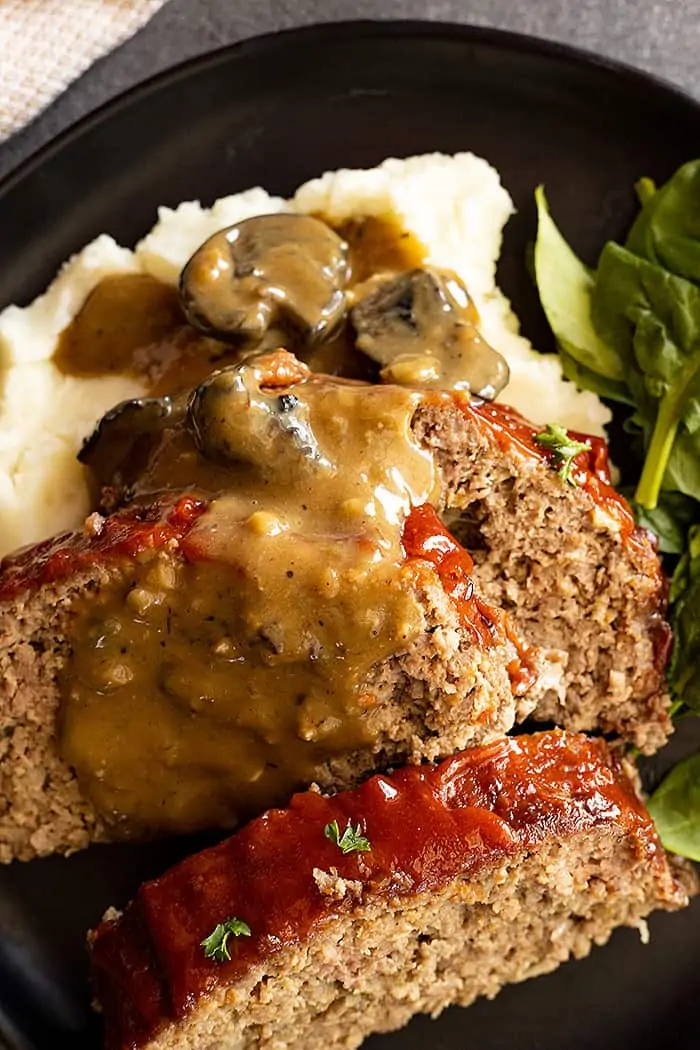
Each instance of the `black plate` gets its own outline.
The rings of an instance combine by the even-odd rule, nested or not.
[[[124,95],[50,145],[0,186],[0,308],[10,302],[25,303],[44,288],[62,261],[103,230],[130,245],[154,223],[156,206],[199,197],[203,202],[258,184],[283,195],[327,168],[374,165],[390,155],[471,149],[496,164],[519,209],[508,228],[499,278],[519,313],[526,333],[545,348],[550,342],[525,265],[525,248],[534,233],[533,188],[544,180],[557,218],[584,258],[593,263],[604,239],[623,234],[635,209],[632,184],[642,173],[662,180],[699,148],[700,106],[678,92],[637,72],[558,46],[491,31],[424,23],[350,23],[301,30],[256,40],[192,61]],[[436,1023],[418,1018],[405,1031],[371,1041],[372,1050],[459,1050],[468,1045],[483,1050],[659,1050],[686,1050],[697,1043],[697,976],[700,971],[700,902],[683,915],[652,918],[652,947],[644,948],[631,930],[616,933],[610,945],[583,962],[568,964],[550,977],[509,988],[492,1003],[480,1002],[467,1011],[450,1010]],[[144,847],[95,847],[74,857],[11,866],[0,871],[0,1008],[9,1045],[31,1048],[98,1046],[98,1029],[89,1015],[84,934],[109,904],[123,904],[143,878],[154,875],[194,845],[183,841]],[[680,755],[700,747],[700,720],[688,720],[667,749],[645,771],[650,783]]]

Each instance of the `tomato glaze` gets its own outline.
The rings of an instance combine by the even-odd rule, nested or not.
[[[612,487],[607,442],[602,438],[570,430],[569,435],[573,440],[585,443],[589,447],[573,458],[572,478],[578,488],[583,490],[605,514],[619,533],[621,541],[645,559],[647,571],[656,576],[660,576],[660,568],[655,553],[655,537],[648,530],[637,527],[629,503]],[[484,424],[500,449],[505,452],[514,452],[531,459],[535,458],[554,465],[555,457],[552,451],[534,440],[543,428],[534,426],[511,407],[503,404],[458,397],[457,402],[462,411],[477,422]]]
[[[507,666],[514,695],[525,695],[537,678],[532,650],[522,642],[514,630],[506,614],[485,602],[475,593],[471,574],[474,568],[473,560],[467,551],[447,530],[430,503],[412,508],[403,526],[402,542],[407,558],[428,561],[437,572],[444,590],[456,605],[462,624],[471,634],[475,642],[483,646],[502,644],[507,640],[515,646],[516,656]]]
[[[130,559],[171,546],[179,546],[207,508],[207,502],[191,496],[181,496],[176,502],[161,500],[147,507],[132,507],[103,519],[100,515],[92,515],[81,532],[66,532],[46,541],[23,549],[0,562],[0,600],[7,600],[26,590],[57,582],[77,572]]]
[[[636,525],[631,508],[623,496],[612,487],[607,443],[602,438],[570,430],[569,434],[574,440],[586,443],[589,447],[574,458],[572,476],[577,488],[583,490],[600,510],[618,533],[622,544],[627,548],[636,571],[656,581],[660,589],[661,601],[649,625],[653,640],[655,666],[660,672],[667,666],[672,644],[672,631],[663,618],[668,590],[668,585],[657,554],[657,538],[651,531]],[[477,427],[481,424],[502,451],[555,465],[553,453],[534,440],[541,429],[533,425],[510,406],[456,396],[455,401],[463,413],[474,421]]]
[[[105,1015],[109,1048],[136,1048],[167,1024],[183,1017],[218,986],[231,986],[257,965],[274,974],[278,953],[312,936],[322,925],[358,910],[366,900],[410,898],[426,891],[438,892],[457,880],[478,878],[480,872],[514,854],[604,825],[630,836],[632,850],[647,863],[665,863],[653,826],[620,765],[603,740],[557,731],[516,738],[506,738],[452,757],[437,766],[415,766],[372,778],[357,788],[328,798],[310,791],[294,796],[287,810],[271,810],[227,840],[188,859],[140,889],[135,900],[118,920],[101,924],[91,945],[94,988]],[[248,923],[252,936],[233,939],[231,961],[219,964],[205,957],[200,942],[231,915]],[[358,823],[371,844],[371,852],[344,854],[324,836],[324,827],[335,819],[341,829]],[[341,878],[361,883],[361,895],[347,894],[340,899],[322,894],[314,878],[314,869],[336,870]]]
[[[430,503],[412,508],[404,524],[402,534],[402,544],[408,558],[428,561],[437,572],[444,590],[454,601],[463,624],[471,633],[475,642],[484,646],[503,643],[505,639],[502,618],[497,611],[479,598],[475,593],[471,575],[475,564],[465,548],[448,532]]]

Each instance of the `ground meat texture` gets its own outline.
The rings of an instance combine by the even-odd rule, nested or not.
[[[348,788],[369,771],[394,763],[437,758],[509,730],[536,707],[536,716],[575,729],[602,729],[633,741],[643,752],[653,752],[672,730],[663,675],[665,586],[649,536],[634,528],[629,509],[598,477],[585,455],[577,470],[577,485],[566,484],[532,438],[537,430],[501,406],[481,406],[459,397],[428,394],[412,420],[415,433],[434,452],[442,477],[441,511],[475,556],[478,589],[494,606],[506,608],[524,640],[542,646],[552,686],[514,700],[505,672],[514,655],[508,645],[483,649],[463,627],[435,572],[423,572],[416,583],[416,599],[423,608],[424,629],[409,649],[376,666],[367,687],[377,700],[378,746],[330,764],[316,777],[323,787]],[[120,568],[107,564],[100,543],[118,515],[101,524],[92,518],[77,541],[84,557],[72,570],[50,551],[52,571],[20,583],[37,550],[3,566],[0,582],[0,862],[70,851],[114,836],[84,796],[70,767],[59,757],[55,736],[59,702],[56,678],[70,654],[71,599],[103,588]],[[180,524],[160,538],[176,558]],[[133,539],[133,529],[119,532],[120,542]],[[187,520],[199,510],[188,500]],[[138,533],[136,549],[142,553],[144,537]]]
[[[311,792],[294,797],[288,810],[271,811],[220,845],[192,857],[142,889],[122,916],[112,910],[90,939],[95,992],[104,1015],[108,1050],[144,1047],[154,1050],[353,1049],[368,1035],[398,1028],[420,1011],[436,1016],[448,1005],[495,995],[504,984],[541,974],[607,940],[615,926],[630,925],[645,933],[644,917],[655,908],[680,909],[697,887],[691,870],[672,869],[628,775],[603,741],[555,731],[493,743],[452,758],[436,767],[410,767],[330,798]],[[249,924],[250,936],[232,938],[229,962],[206,958],[200,942],[220,923],[233,916]],[[360,826],[372,849],[343,854],[323,832],[331,820]]]
[[[99,523],[89,522],[85,534],[70,541],[81,553],[78,570],[67,572],[65,559],[49,549],[50,580],[37,587],[18,591],[18,572],[25,572],[30,562],[28,555],[6,564],[0,587],[13,596],[0,603],[0,861],[25,860],[54,853],[71,853],[94,842],[123,838],[125,830],[105,822],[85,796],[72,769],[60,757],[57,738],[60,699],[57,678],[69,657],[74,597],[100,591],[128,568],[121,558],[109,561]],[[372,699],[374,744],[334,758],[317,771],[316,781],[325,789],[350,787],[374,769],[439,757],[507,731],[536,703],[536,691],[526,697],[514,696],[508,669],[516,655],[511,642],[484,648],[460,620],[457,609],[445,593],[433,568],[426,563],[411,575],[412,595],[422,611],[423,631],[407,648],[374,668],[366,684],[366,694]],[[140,558],[152,557],[166,564],[179,556],[177,530],[165,531],[166,550],[150,550],[145,522],[136,533],[114,519],[111,523],[120,543],[137,544]],[[92,557],[96,544],[103,543],[98,560]]]
[[[648,754],[663,746],[672,728],[668,713],[670,703],[663,673],[670,636],[665,622],[666,586],[650,535],[636,528],[623,500],[606,504],[612,490],[598,483],[590,468],[581,472],[579,485],[567,484],[532,439],[537,429],[498,405],[498,427],[491,424],[491,408],[439,401],[419,407],[413,426],[423,442],[435,451],[443,479],[443,515],[452,532],[465,544],[474,559],[476,584],[487,599],[507,611],[523,638],[543,648],[561,650],[566,666],[563,689],[549,691],[537,706],[535,717],[576,730],[598,729],[624,737]]]

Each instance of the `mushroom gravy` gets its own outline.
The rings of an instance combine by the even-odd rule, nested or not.
[[[187,390],[213,371],[250,354],[285,346],[317,372],[376,381],[381,365],[383,380],[401,385],[466,390],[488,398],[496,396],[509,380],[505,360],[480,337],[478,312],[457,276],[425,265],[425,250],[416,238],[402,230],[395,220],[372,217],[345,222],[336,231],[318,217],[281,213],[250,218],[211,236],[194,254],[181,273],[180,292],[146,274],[129,274],[103,278],[60,338],[53,359],[62,372],[81,376],[117,373],[141,377],[151,395]]]
[[[156,396],[192,386],[216,369],[237,360],[239,353],[227,345],[201,334],[187,323],[177,289],[147,274],[121,274],[103,278],[87,298],[80,311],[60,336],[53,360],[63,373],[82,377],[115,374],[124,374],[143,379],[150,393]]]
[[[77,619],[64,678],[60,740],[63,757],[76,769],[83,790],[104,818],[132,831],[180,832],[234,824],[252,812],[284,800],[296,786],[323,778],[323,769],[357,751],[380,752],[390,689],[375,680],[383,660],[404,653],[423,628],[423,613],[412,583],[418,570],[437,574],[430,560],[404,543],[404,528],[413,508],[438,501],[438,481],[431,454],[417,444],[410,427],[422,387],[470,390],[465,368],[492,397],[508,379],[504,361],[478,337],[476,310],[456,278],[423,265],[423,248],[392,222],[366,218],[335,230],[316,217],[282,214],[251,218],[216,234],[198,249],[182,272],[179,292],[145,274],[105,278],[61,337],[55,360],[61,369],[80,373],[125,372],[143,377],[151,396],[115,406],[80,452],[107,508],[171,503],[184,493],[207,506],[184,540],[139,553],[97,593],[75,602]],[[468,554],[456,552],[454,577],[476,644],[503,644],[505,636],[498,616],[472,599]],[[377,379],[377,364],[383,367],[381,384],[354,383],[353,378]],[[424,376],[426,354],[433,372]]]
[[[157,396],[191,388],[216,369],[235,362],[252,347],[244,340],[232,343],[204,334],[188,322],[178,289],[147,274],[121,274],[103,278],[61,335],[54,356],[54,362],[63,373],[79,376],[125,374],[144,378],[149,394]],[[380,272],[396,273],[421,265],[425,251],[414,236],[405,232],[393,220],[369,217],[341,224],[336,235],[326,226],[330,235],[345,243],[343,285],[353,286]],[[372,366],[356,349],[347,321],[340,318],[336,331],[323,340],[310,344],[298,334],[273,325],[268,334],[259,333],[258,349],[287,345],[315,371],[365,379]],[[212,265],[210,240],[206,244],[204,267]],[[313,220],[315,226],[323,226],[319,220]]]
[[[283,800],[295,787],[321,777],[323,764],[351,752],[381,749],[383,691],[374,671],[384,659],[404,651],[424,627],[421,608],[412,586],[417,563],[406,560],[401,534],[411,507],[437,500],[437,477],[431,455],[412,437],[411,421],[422,394],[397,387],[362,385],[312,374],[282,350],[223,371],[206,380],[172,416],[164,417],[131,498],[146,505],[185,490],[207,504],[178,550],[147,551],[126,564],[116,581],[74,604],[77,615],[64,679],[60,739],[63,756],[76,769],[82,789],[105,818],[133,829],[179,832],[214,826],[229,826],[252,812]]]
[[[368,290],[350,311],[357,347],[382,366],[381,380],[401,385],[461,390],[489,400],[494,398],[509,381],[509,369],[505,359],[484,341],[478,331],[479,315],[465,288],[456,276],[430,267],[406,271],[390,279],[375,278],[367,282]]]

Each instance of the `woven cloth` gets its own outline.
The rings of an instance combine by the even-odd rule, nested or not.
[[[0,0],[0,140],[8,136],[33,118],[98,58],[125,40],[144,24],[166,0]]]

